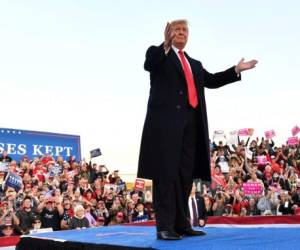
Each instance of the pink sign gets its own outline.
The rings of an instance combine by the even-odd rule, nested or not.
[[[289,139],[288,137],[288,142],[287,142],[289,146],[293,146],[298,144],[298,137],[290,137]]]
[[[292,128],[292,135],[295,136],[300,132],[300,128],[296,125],[296,126]]]
[[[259,155],[261,156],[257,156],[257,161],[258,165],[266,165],[268,163],[267,159],[265,155]]]
[[[262,194],[263,190],[263,189],[260,183],[256,182],[252,182],[248,183],[243,183],[243,190],[245,195],[251,195],[255,194],[259,195]]]
[[[135,187],[135,191],[136,190],[144,191],[145,185],[145,180],[140,179],[136,179],[134,189]]]
[[[266,139],[270,139],[276,136],[275,131],[273,130],[269,130],[271,131],[266,131],[265,134]]]
[[[238,131],[238,135],[241,136],[248,136],[249,135],[249,131],[248,128],[243,128],[245,129],[241,129]]]

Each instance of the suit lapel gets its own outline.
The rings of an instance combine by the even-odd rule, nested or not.
[[[172,62],[178,72],[181,76],[185,78],[182,66],[180,61],[174,50],[171,48],[169,53],[171,54],[169,55]]]

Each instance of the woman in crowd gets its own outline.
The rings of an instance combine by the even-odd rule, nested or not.
[[[73,219],[72,217],[69,224],[69,228],[72,229],[77,229],[88,228],[90,226],[89,223],[88,219],[85,216],[85,210],[83,206],[81,205],[77,205],[74,209],[74,214]]]

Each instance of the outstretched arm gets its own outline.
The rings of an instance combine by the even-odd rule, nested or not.
[[[245,62],[243,57],[238,64],[224,71],[215,73],[214,74],[210,73],[204,69],[204,86],[208,88],[217,88],[236,81],[241,80],[241,72],[247,70],[254,68],[258,61],[256,60],[252,60]]]

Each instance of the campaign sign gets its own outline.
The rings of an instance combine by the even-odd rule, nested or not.
[[[52,167],[49,172],[49,176],[53,177],[56,176],[60,176],[63,172],[63,170],[61,166],[57,165],[56,165]]]
[[[96,148],[98,149],[91,150],[90,153],[91,158],[94,158],[102,155],[100,148]]]
[[[241,136],[248,136],[249,135],[249,131],[248,128],[243,128],[245,129],[241,129],[238,131],[238,135]]]
[[[5,182],[5,186],[9,187],[14,188],[17,193],[20,189],[21,189],[23,181],[22,182],[22,177],[21,177],[14,173],[10,172],[9,172],[6,177]]]
[[[261,156],[257,156],[257,161],[258,165],[266,165],[268,163],[267,159],[265,155],[259,155]]]
[[[246,156],[248,159],[252,159],[253,157],[253,152],[251,150],[247,149],[245,150]]]
[[[108,191],[107,192],[111,190],[115,191],[116,192],[117,192],[118,186],[115,184],[106,183],[104,186],[104,191]]]
[[[274,137],[276,136],[274,135],[276,135],[274,130],[268,130],[270,131],[266,131],[265,134],[266,139],[270,139]]]
[[[243,183],[243,191],[245,195],[258,195],[262,194],[263,190],[263,189],[260,183],[256,182],[252,182],[248,183]]]
[[[0,128],[0,153],[7,151],[8,155],[15,160],[20,161],[24,155],[28,155],[29,158],[32,159],[48,154],[55,158],[61,156],[67,160],[69,156],[75,156],[76,160],[80,162],[81,159],[80,136],[53,133],[32,131],[14,129]]]
[[[228,140],[227,138],[227,143],[230,145],[237,145],[238,143],[238,131],[234,130],[235,131],[231,131]]]
[[[134,187],[135,190],[144,191],[145,185],[145,180],[140,179],[136,179]]]
[[[292,135],[295,136],[300,132],[300,128],[296,125],[296,126],[292,128]]]
[[[289,138],[288,139],[288,144],[289,146],[293,146],[298,144],[298,137],[291,137]]]
[[[218,131],[214,131],[214,136],[224,136],[224,131],[222,130],[216,130]]]
[[[213,139],[216,144],[219,145],[220,142],[222,142],[224,146],[227,142],[226,141],[226,137],[223,130],[216,130],[218,131],[214,131]]]
[[[9,163],[7,162],[0,162],[0,172],[8,172],[9,167]]]

